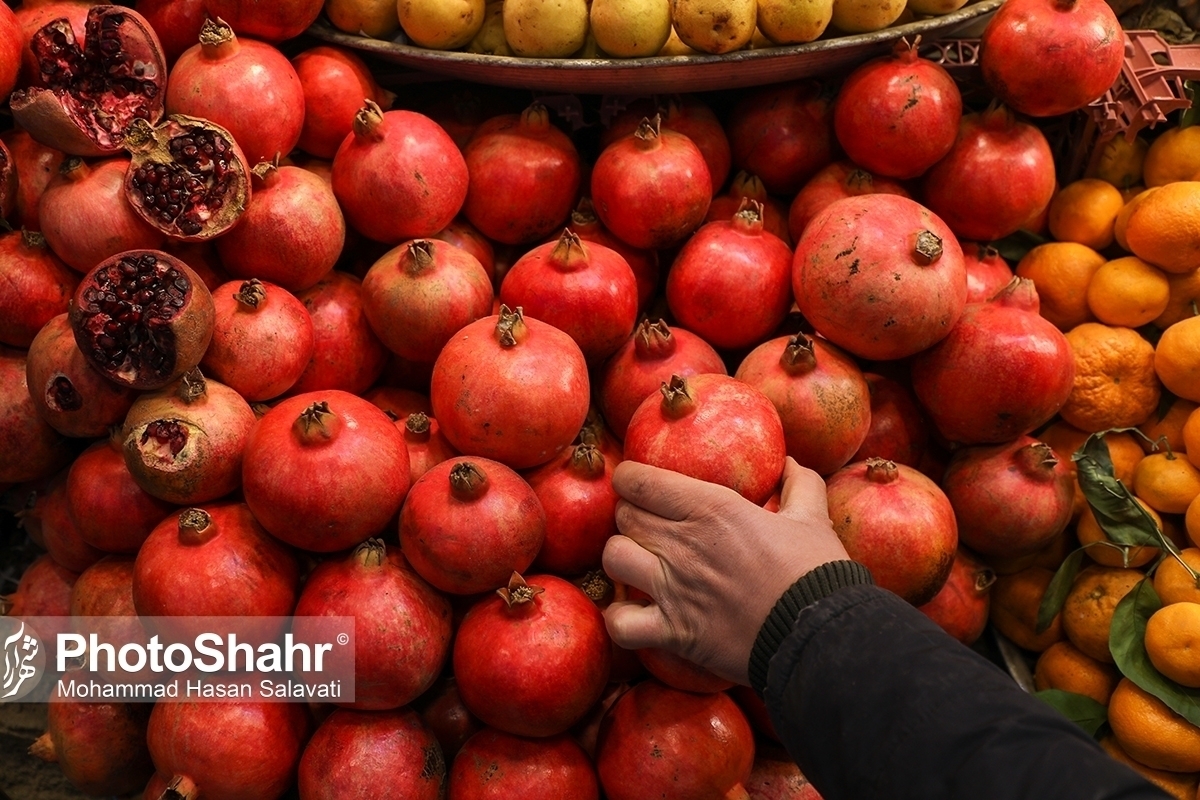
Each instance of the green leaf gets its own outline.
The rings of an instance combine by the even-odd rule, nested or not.
[[[1034,233],[1022,229],[1002,239],[992,242],[992,246],[996,248],[1003,258],[1011,262],[1018,262],[1031,250],[1037,246],[1046,243],[1046,239]]]
[[[1172,548],[1152,518],[1135,500],[1127,487],[1114,477],[1111,459],[1103,433],[1093,433],[1072,457],[1076,463],[1079,484],[1097,522],[1110,541],[1122,545]]]
[[[1101,728],[1107,723],[1107,707],[1090,697],[1075,693],[1054,689],[1049,689],[1034,693],[1034,696],[1056,709],[1064,716],[1085,730],[1089,735],[1096,737]]]
[[[1075,578],[1081,567],[1085,553],[1084,548],[1079,548],[1070,554],[1062,563],[1047,587],[1038,610],[1036,631],[1041,634],[1050,626],[1057,614],[1061,611]]]
[[[1179,125],[1180,128],[1185,128],[1200,122],[1200,91],[1197,91],[1198,85],[1196,81],[1185,81],[1184,86],[1186,97],[1192,101],[1192,105],[1181,114]]]
[[[1162,605],[1150,578],[1141,580],[1120,602],[1115,609],[1110,628],[1110,651],[1120,672],[1140,688],[1156,697],[1194,725],[1200,725],[1200,689],[1184,687],[1167,678],[1155,668],[1146,651],[1144,641],[1147,621]]]

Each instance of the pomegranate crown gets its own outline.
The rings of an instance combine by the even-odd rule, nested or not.
[[[536,596],[544,592],[543,588],[539,586],[529,585],[519,573],[514,571],[511,576],[507,587],[500,588],[495,591],[504,601],[509,609],[533,603]]]

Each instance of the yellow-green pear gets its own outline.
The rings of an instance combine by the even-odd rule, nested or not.
[[[905,9],[906,0],[833,0],[831,24],[841,31],[850,34],[870,32],[888,27],[898,19]]]
[[[960,8],[965,5],[966,0],[909,0],[908,5],[908,9],[916,14],[936,16],[947,14]]]
[[[505,38],[503,19],[503,0],[496,0],[486,4],[483,24],[466,48],[467,52],[479,54],[505,56],[510,56],[514,55]]]
[[[591,30],[600,48],[609,55],[622,58],[654,56],[659,53],[671,34],[671,15],[670,0],[592,0],[590,15]]]
[[[756,0],[672,0],[672,18],[674,27],[683,43],[697,50],[712,54],[722,54],[741,49],[752,39],[756,26]]]
[[[672,26],[668,40],[657,55],[666,57],[671,56],[690,56],[699,55],[699,52],[693,48],[683,43]]]
[[[584,45],[588,29],[588,8],[586,0],[505,0],[503,8],[503,21],[505,36],[509,46],[516,55],[524,57],[545,58],[563,58],[571,56]]]
[[[806,43],[816,40],[824,31],[830,22],[833,12],[834,0],[758,0],[757,13],[757,24],[762,34],[772,42],[778,45]]]
[[[468,44],[478,32],[484,22],[485,0],[397,0],[396,7],[401,26],[414,44],[430,49],[447,50],[460,48]]]
[[[400,29],[395,0],[326,0],[324,9],[332,24],[341,31],[356,34],[360,33],[373,38],[391,40]]]

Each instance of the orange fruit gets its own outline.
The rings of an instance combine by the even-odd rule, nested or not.
[[[1139,463],[1134,475],[1133,492],[1158,512],[1173,514],[1185,513],[1189,505],[1200,493],[1200,471],[1183,456],[1167,452],[1146,455]]]
[[[1039,691],[1054,689],[1085,695],[1106,706],[1120,678],[1120,674],[1113,665],[1096,661],[1081,652],[1067,641],[1060,641],[1055,643],[1045,650],[1037,660],[1034,674],[1035,688]]]
[[[1096,250],[1102,250],[1112,243],[1115,218],[1125,204],[1118,188],[1103,180],[1091,178],[1085,178],[1069,184],[1056,192],[1051,201],[1048,214],[1048,227],[1053,238],[1059,241],[1074,242],[1085,245]]]
[[[1184,686],[1200,688],[1200,603],[1181,602],[1164,606],[1153,614],[1147,622],[1144,641],[1148,656],[1155,667],[1165,676]]]
[[[1200,316],[1187,318],[1167,328],[1162,335],[1155,350],[1154,365],[1162,384],[1175,395],[1196,402],[1200,402]]]
[[[1185,518],[1185,527],[1187,535],[1192,547],[1200,547],[1200,496],[1189,505]]]
[[[1087,300],[1089,308],[1099,321],[1109,325],[1136,328],[1151,322],[1165,311],[1169,301],[1169,282],[1164,272],[1134,256],[1129,256],[1107,262],[1096,271],[1087,289]]]
[[[1131,197],[1126,197],[1126,204],[1118,214],[1114,222],[1114,239],[1121,248],[1127,251],[1131,251],[1126,236],[1128,222],[1134,212],[1146,198],[1156,191],[1158,187],[1145,188]]]
[[[1062,610],[1063,631],[1069,641],[1084,654],[1098,661],[1106,663],[1114,663],[1109,648],[1109,631],[1114,610],[1120,601],[1144,576],[1139,570],[1116,568],[1093,565],[1085,568],[1077,575]]]
[[[1173,128],[1166,131],[1151,143],[1143,161],[1143,171],[1144,181],[1147,186],[1159,186],[1174,182],[1194,180],[1200,173],[1200,127],[1191,126],[1187,128]]]
[[[1200,773],[1177,773],[1151,768],[1135,760],[1124,751],[1114,736],[1106,736],[1100,743],[1103,749],[1115,760],[1133,769],[1148,781],[1161,789],[1176,800],[1196,800],[1197,787],[1200,782]]]
[[[1075,376],[1072,391],[1060,412],[1063,419],[1080,430],[1095,432],[1111,428],[1132,427],[1143,423],[1157,407],[1160,394],[1159,382],[1154,369],[1154,348],[1133,329],[1085,322],[1065,334],[1074,354]]]
[[[1200,591],[1195,580],[1175,557],[1168,557],[1159,565],[1154,574],[1153,584],[1156,592],[1164,605],[1182,602],[1200,603]],[[1194,547],[1181,550],[1182,559],[1192,571],[1200,575],[1200,549]]]
[[[1073,528],[1067,527],[1047,545],[1035,554],[1031,566],[1041,567],[1055,572],[1067,557],[1079,546],[1078,541],[1074,534]]]
[[[1184,427],[1198,406],[1191,401],[1178,398],[1173,398],[1165,414],[1160,417],[1157,411],[1138,428],[1150,441],[1139,440],[1142,449],[1147,453],[1153,452],[1151,442],[1157,443],[1161,449],[1163,440],[1167,447],[1178,454],[1185,453],[1186,445],[1183,433]],[[1198,418],[1197,435],[1200,435],[1200,418]]]
[[[1123,136],[1115,136],[1096,149],[1086,174],[1087,178],[1097,178],[1108,182],[1121,191],[1142,182],[1145,158],[1149,147],[1148,142],[1140,136],[1131,141]]]
[[[1108,445],[1110,456],[1114,469],[1114,476],[1132,490],[1133,482],[1136,468],[1145,454],[1137,438],[1129,432],[1108,433],[1104,438]]]
[[[1047,569],[1034,567],[1009,575],[1000,575],[992,586],[991,595],[990,618],[997,630],[1020,647],[1035,652],[1041,652],[1062,638],[1061,614],[1056,616],[1049,627],[1040,634],[1036,632],[1037,611],[1054,573]]]
[[[1200,410],[1193,410],[1184,423],[1180,432],[1182,443],[1180,449],[1184,451],[1191,463],[1196,466],[1200,467]]]
[[[1200,262],[1200,181],[1187,180],[1163,185],[1144,197],[1130,215],[1125,228],[1125,239],[1131,252],[1167,272],[1186,273],[1195,269]]]
[[[1200,771],[1200,729],[1170,709],[1160,700],[1137,686],[1124,677],[1113,692],[1108,709],[1108,721],[1120,745],[1133,759],[1156,769],[1187,773]]]
[[[1077,524],[1076,532],[1080,545],[1093,545],[1084,552],[1095,562],[1108,567],[1142,567],[1158,556],[1160,549],[1156,547],[1144,546],[1130,548],[1128,565],[1124,564],[1122,551],[1116,547],[1094,543],[1111,541],[1100,527],[1090,507],[1084,510]],[[1139,499],[1134,499],[1145,509],[1161,531],[1163,522],[1156,512]]]
[[[1079,486],[1077,475],[1077,467],[1071,456],[1086,440],[1089,434],[1074,427],[1062,420],[1058,420],[1038,434],[1037,438],[1050,446],[1071,475],[1074,483],[1072,518],[1078,517],[1086,505],[1086,501]]]
[[[1041,315],[1065,332],[1093,318],[1087,303],[1087,287],[1093,275],[1106,261],[1105,257],[1088,247],[1072,242],[1049,242],[1033,248],[1021,259],[1016,268],[1016,275],[1033,281],[1039,298]]]
[[[1169,289],[1169,300],[1166,310],[1153,322],[1157,327],[1164,330],[1180,321],[1200,314],[1200,268],[1183,274],[1167,274]]]

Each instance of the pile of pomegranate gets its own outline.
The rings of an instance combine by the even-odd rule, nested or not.
[[[318,45],[287,59],[277,47],[311,1],[138,0],[133,7],[34,2],[0,10],[1,87],[16,124],[0,136],[0,211],[14,229],[0,239],[0,487],[20,504],[24,529],[46,550],[5,603],[10,615],[356,616],[356,702],[344,705],[161,702],[154,707],[52,701],[48,734],[34,747],[89,795],[145,791],[145,798],[276,798],[297,784],[301,798],[362,797],[384,784],[396,798],[497,798],[816,798],[816,793],[777,745],[761,699],[663,651],[623,651],[609,640],[601,609],[626,593],[599,570],[605,540],[616,532],[613,468],[625,457],[723,484],[772,509],[787,455],[828,478],[830,515],[852,558],[962,641],[974,641],[987,618],[990,559],[1019,559],[1052,543],[1070,519],[1074,491],[1068,467],[1032,435],[1053,418],[1072,388],[1073,358],[1064,335],[1039,315],[1037,292],[983,243],[1040,224],[1056,182],[1046,137],[1005,104],[965,110],[956,82],[906,42],[836,83],[807,80],[746,91],[725,108],[700,95],[636,102],[597,130],[569,131],[544,105],[494,107],[501,97],[402,108],[352,51]],[[1057,22],[1061,37],[1085,28],[1078,20]],[[1037,58],[1005,64],[1039,75]],[[1094,17],[1104,3],[1077,0]]]

